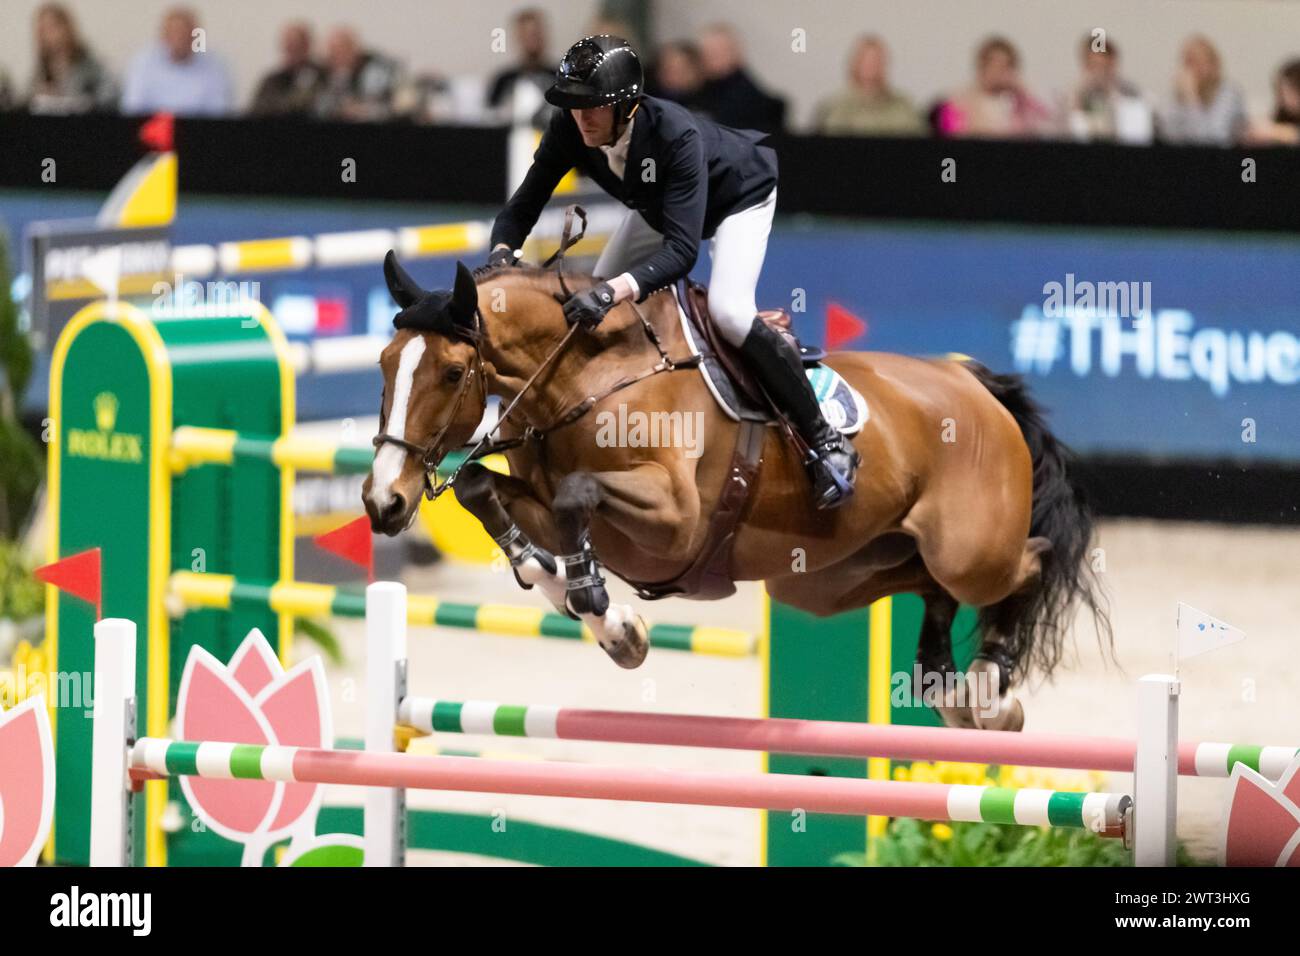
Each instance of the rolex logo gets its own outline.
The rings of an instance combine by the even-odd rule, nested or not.
[[[68,428],[66,440],[66,451],[69,457],[87,458],[106,461],[136,464],[144,460],[143,436],[138,434],[120,433],[116,431],[119,408],[119,400],[113,392],[105,391],[97,394],[92,401],[96,429]]]
[[[101,392],[93,400],[96,424],[99,430],[107,432],[112,431],[116,423],[118,407],[118,400],[112,392]]]

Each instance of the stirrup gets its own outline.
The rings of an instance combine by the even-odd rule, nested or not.
[[[814,489],[817,493],[815,503],[816,510],[828,510],[840,506],[854,494],[854,479],[861,456],[840,434],[835,440],[824,442],[815,448],[810,448],[809,457],[806,463],[810,471]],[[851,463],[846,473],[831,464],[828,452],[842,452],[850,458]]]

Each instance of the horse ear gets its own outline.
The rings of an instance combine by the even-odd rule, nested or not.
[[[395,302],[402,308],[407,308],[428,294],[406,271],[397,260],[394,251],[390,249],[384,259],[383,270],[387,286]]]
[[[451,313],[456,324],[472,329],[475,327],[475,315],[478,304],[477,284],[471,272],[462,262],[458,260],[451,306]]]

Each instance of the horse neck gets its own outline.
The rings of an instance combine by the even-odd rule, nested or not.
[[[541,427],[558,419],[586,398],[611,388],[630,375],[651,368],[660,357],[629,304],[612,310],[596,332],[578,331],[564,350],[538,378],[520,403],[520,410],[529,423]],[[492,292],[480,286],[480,302],[486,333],[483,351],[485,361],[492,366],[492,393],[511,400],[561,343],[569,328],[555,294],[561,290],[520,284],[511,284],[507,298],[510,307],[501,312],[491,312]],[[636,308],[663,332],[663,326],[653,319],[666,300],[658,297]],[[575,289],[585,287],[573,282]]]
[[[508,401],[513,399],[560,345],[569,330],[560,305],[548,290],[514,284],[504,289],[509,307],[500,312],[492,310],[494,289],[486,285],[480,287],[480,306],[485,333],[482,351],[485,364],[490,368],[490,393]],[[529,424],[540,427],[560,416],[584,397],[585,367],[596,358],[589,338],[579,331],[566,347],[536,379],[520,403],[520,411]]]

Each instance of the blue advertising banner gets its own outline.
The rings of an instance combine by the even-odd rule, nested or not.
[[[923,354],[966,353],[997,370],[1026,374],[1059,434],[1080,452],[1174,458],[1300,461],[1300,240],[1220,234],[1184,234],[915,225],[830,228],[781,229],[773,236],[760,290],[760,304],[792,307],[801,336],[824,343],[827,314],[845,310],[866,328],[838,347]]]

